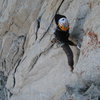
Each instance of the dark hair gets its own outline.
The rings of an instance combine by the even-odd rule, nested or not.
[[[55,17],[55,22],[58,26],[58,22],[60,18],[66,18],[66,16],[58,14],[56,14]]]

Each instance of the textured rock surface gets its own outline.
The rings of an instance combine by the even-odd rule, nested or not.
[[[6,99],[11,100],[81,100],[99,100],[100,98],[100,40],[100,0],[0,0],[0,73],[4,73],[0,77],[0,82],[1,82],[0,86],[2,90],[0,90],[0,99],[2,100]],[[74,57],[75,63],[74,68],[75,68],[73,73],[71,73],[67,61],[66,55],[62,49],[55,44],[54,45],[50,43],[55,26],[53,18],[56,13],[64,14],[68,17],[71,28],[70,31],[71,36],[70,39],[77,43],[81,44],[81,48],[80,52],[76,47],[71,47],[74,53]],[[6,83],[6,88],[5,86]]]

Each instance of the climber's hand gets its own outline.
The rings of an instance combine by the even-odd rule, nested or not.
[[[81,49],[81,45],[77,44],[77,48],[80,49]]]
[[[51,41],[51,43],[55,43],[60,42],[55,38],[54,37]]]

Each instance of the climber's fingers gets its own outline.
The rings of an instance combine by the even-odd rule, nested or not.
[[[51,41],[51,43],[55,43],[60,42],[55,38],[54,37]]]

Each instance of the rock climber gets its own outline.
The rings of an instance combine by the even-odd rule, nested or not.
[[[57,26],[57,27],[54,33],[55,37],[51,42],[54,43],[54,42],[58,42],[58,40],[61,44],[61,46],[66,54],[68,58],[68,63],[71,69],[72,72],[74,68],[74,66],[73,68],[74,62],[73,57],[73,53],[69,45],[73,46],[77,46],[77,45],[73,43],[73,42],[68,39],[69,37],[69,29],[70,29],[68,20],[66,16],[58,14],[56,14],[55,17],[55,22]]]

